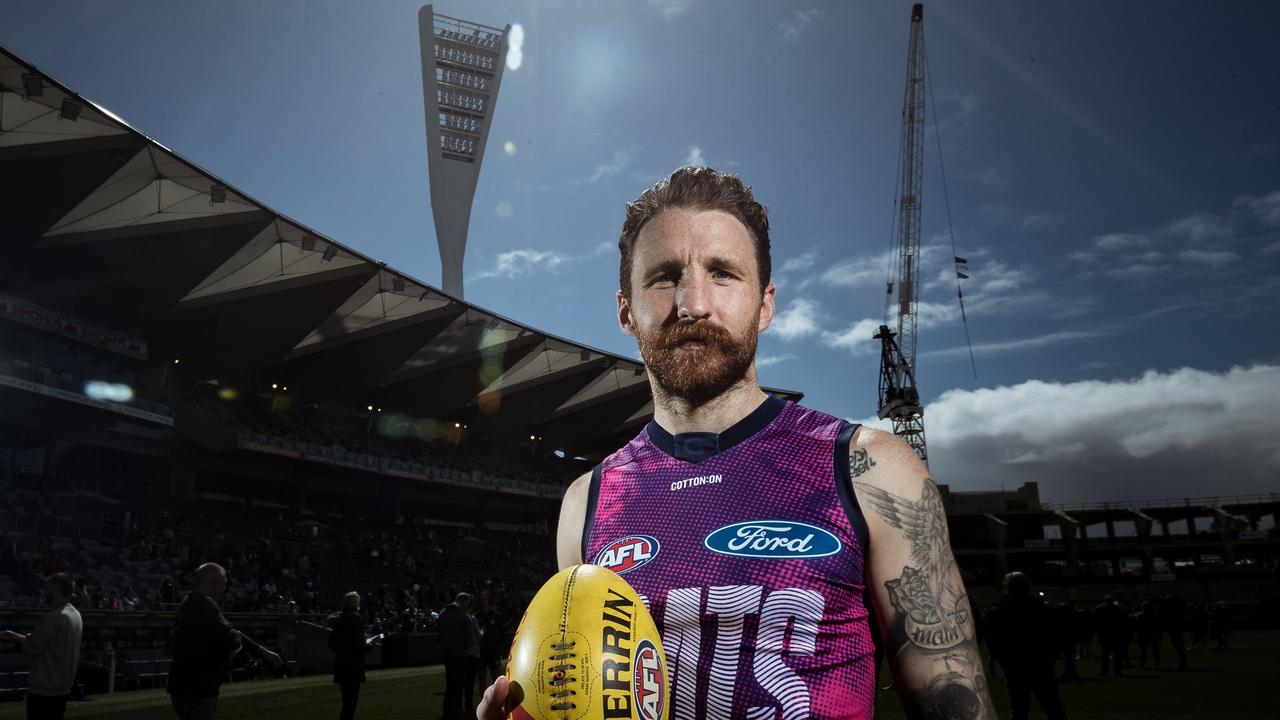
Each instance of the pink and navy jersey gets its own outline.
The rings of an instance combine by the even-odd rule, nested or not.
[[[848,443],[857,425],[772,397],[726,432],[671,435],[654,422],[626,446],[603,461],[593,474],[583,540],[583,559],[620,572],[646,601],[661,632],[671,679],[671,719],[784,720],[872,717],[875,691],[874,642],[863,590],[867,529],[852,490],[848,470]]]

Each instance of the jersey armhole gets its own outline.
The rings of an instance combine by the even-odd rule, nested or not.
[[[837,494],[844,509],[848,520],[859,542],[862,555],[864,569],[868,555],[869,531],[867,523],[854,493],[849,464],[849,446],[853,435],[860,426],[856,423],[844,423],[835,440],[835,473]]]
[[[587,551],[590,535],[594,522],[594,517],[601,485],[602,465],[597,464],[593,469],[590,482],[587,503],[584,514],[584,523],[581,538],[581,557],[583,565],[592,562],[588,557]]]
[[[861,424],[845,423],[837,436],[835,452],[835,473],[838,495],[851,526],[861,546],[864,587],[863,604],[868,614],[867,621],[874,648],[877,683],[881,657],[885,651],[880,635],[880,631],[871,596],[871,586],[864,581],[869,557],[869,528],[853,489],[853,485],[849,464],[849,446],[853,435]]]

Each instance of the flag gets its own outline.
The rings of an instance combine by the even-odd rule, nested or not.
[[[965,258],[958,256],[954,256],[956,273],[959,279],[969,279],[967,264],[967,260]]]

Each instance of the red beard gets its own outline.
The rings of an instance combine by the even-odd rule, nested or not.
[[[637,335],[638,345],[650,374],[664,391],[693,405],[700,406],[720,395],[744,378],[752,364],[757,347],[757,335],[752,327],[740,339],[726,329],[703,321],[690,324],[679,324],[662,328],[652,335]],[[681,349],[679,345],[689,341],[701,342],[703,347],[695,349]]]

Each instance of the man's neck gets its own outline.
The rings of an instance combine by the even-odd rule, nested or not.
[[[701,405],[694,405],[681,398],[667,394],[651,378],[651,383],[655,404],[654,418],[658,425],[673,435],[692,432],[722,433],[760,406],[767,396],[758,386],[753,371],[741,381],[715,398]]]

